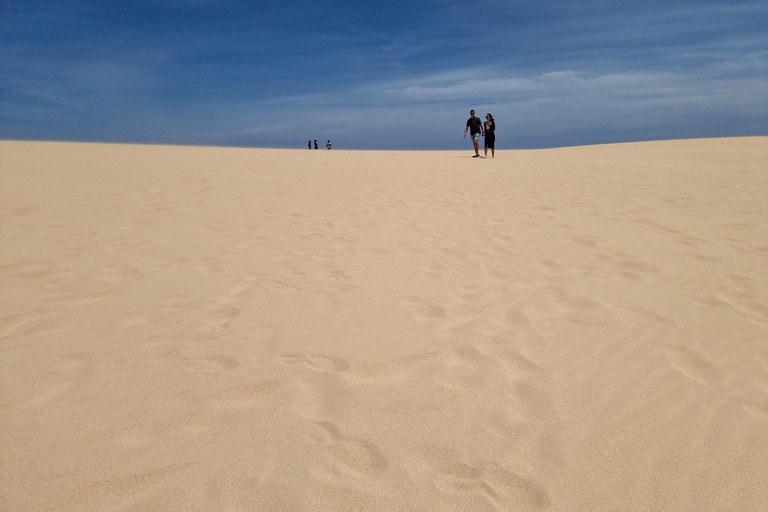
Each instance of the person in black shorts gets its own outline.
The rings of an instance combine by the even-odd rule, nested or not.
[[[473,143],[475,154],[473,157],[479,157],[479,140],[483,133],[483,125],[480,119],[475,117],[475,111],[471,109],[470,113],[470,117],[467,121],[464,132],[464,138],[466,138],[467,131],[469,128],[470,133]]]
[[[486,116],[486,120],[484,124],[485,139],[485,147],[484,151],[485,155],[485,158],[487,158],[488,149],[491,149],[492,158],[495,158],[495,122],[493,117],[489,112]]]

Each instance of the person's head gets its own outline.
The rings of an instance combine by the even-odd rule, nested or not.
[[[470,116],[473,117],[475,117],[475,111],[473,110],[470,111]]]
[[[493,116],[489,113],[487,114],[486,115],[486,119],[488,122],[492,122],[494,121]]]

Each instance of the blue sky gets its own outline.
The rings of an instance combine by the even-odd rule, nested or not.
[[[677,138],[768,135],[768,3],[764,0],[589,0],[460,2],[441,0],[370,2],[335,0],[324,1],[110,0],[23,1],[0,3],[0,139],[84,141],[301,148],[308,139],[333,140],[337,149],[467,149],[471,143],[461,135],[470,109],[493,113],[497,121],[497,149],[520,149]]]

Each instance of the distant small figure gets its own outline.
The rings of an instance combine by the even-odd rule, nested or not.
[[[332,145],[330,138],[327,142],[326,146],[328,150],[330,150],[332,146]]]
[[[485,158],[487,158],[488,149],[491,149],[492,158],[495,158],[495,122],[493,117],[489,112],[486,116],[486,120],[484,124],[485,139]]]
[[[483,124],[481,120],[475,116],[475,111],[471,109],[470,113],[470,117],[467,121],[464,132],[464,138],[466,138],[467,130],[469,129],[472,140],[475,153],[473,157],[480,157],[479,152],[479,140],[483,133]]]
[[[312,147],[312,140],[309,140],[308,143],[308,149],[310,149],[311,151]]]
[[[317,150],[318,148],[318,143],[316,139],[314,141],[314,149]]]

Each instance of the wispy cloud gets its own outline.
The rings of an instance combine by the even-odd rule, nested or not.
[[[492,112],[497,119],[499,143],[504,147],[544,147],[639,140],[736,135],[754,135],[768,132],[768,79],[732,79],[725,76],[692,76],[673,72],[597,74],[569,70],[548,72],[532,76],[504,76],[489,69],[479,70],[473,68],[400,81],[379,83],[349,89],[340,94],[322,94],[274,98],[267,102],[255,102],[241,108],[242,113],[279,112],[277,119],[287,129],[272,131],[262,129],[266,145],[287,143],[286,134],[295,136],[295,145],[300,146],[306,138],[336,138],[340,147],[382,148],[423,147],[450,149],[465,147],[461,135],[469,108]],[[245,126],[253,122],[254,115],[234,115],[232,120]],[[238,144],[247,144],[247,140],[238,137]]]
[[[9,43],[0,48],[0,137],[296,147],[310,138],[336,138],[337,147],[384,148],[465,148],[460,136],[469,107],[495,113],[500,147],[535,147],[657,138],[767,134],[768,39],[760,22],[768,13],[763,0],[677,0],[673,2],[618,3],[610,0],[528,2],[488,0],[478,10],[444,0],[396,1],[381,6],[333,0],[321,7],[307,0],[263,4],[201,0],[191,6],[179,1],[161,4],[142,0],[119,6],[118,12],[94,0],[76,0],[65,4],[34,0],[22,7],[8,7],[0,22]]]

